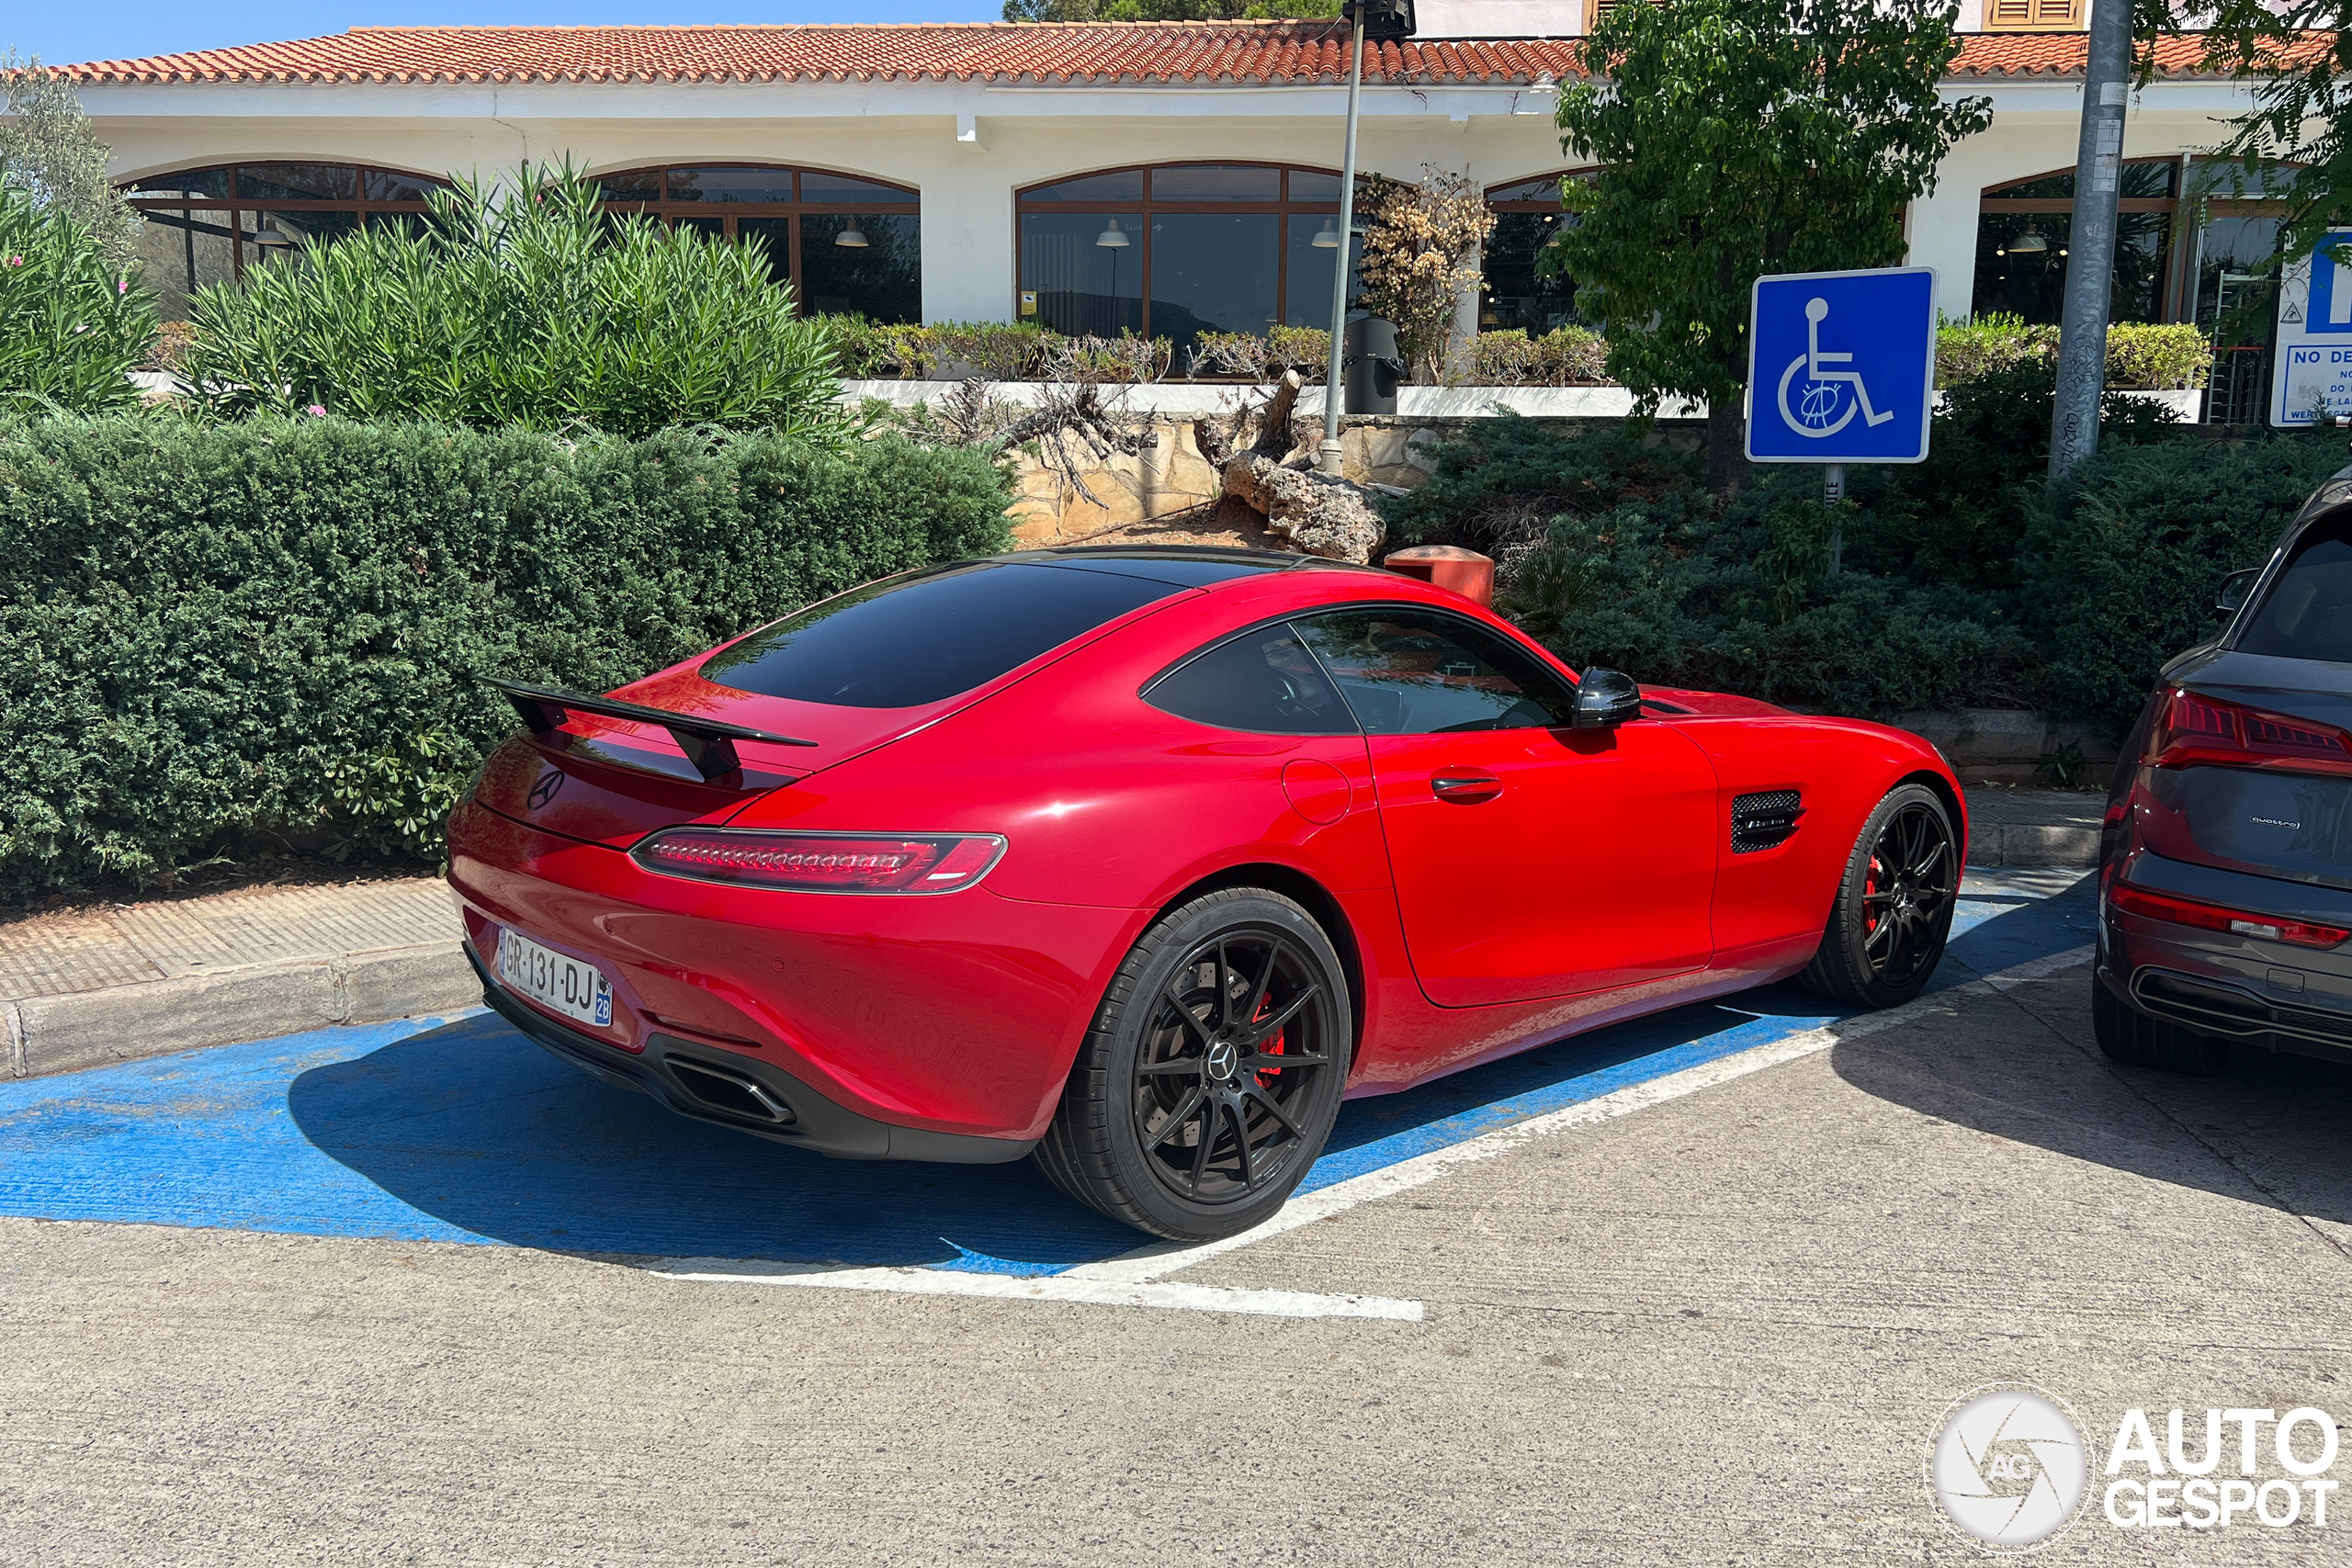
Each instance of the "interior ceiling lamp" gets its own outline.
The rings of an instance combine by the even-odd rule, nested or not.
[[[866,248],[870,243],[854,219],[850,226],[837,233],[833,243],[837,247],[849,248]]]
[[[1128,237],[1122,231],[1117,218],[1108,219],[1105,230],[1096,236],[1095,243],[1099,246],[1108,248],[1124,248],[1131,244]]]
[[[1361,16],[1367,42],[1395,41],[1412,37],[1416,29],[1413,0],[1347,0],[1342,8],[1342,16],[1352,22]]]
[[[2048,241],[2037,231],[2030,230],[2016,236],[2009,243],[2008,250],[2014,254],[2036,254],[2045,252],[2048,248]]]
[[[1327,218],[1320,231],[1312,238],[1311,244],[1316,248],[1337,249],[1340,243],[1336,220]]]
[[[266,249],[277,250],[290,248],[298,244],[296,239],[277,225],[275,220],[271,220],[254,234],[254,243]]]

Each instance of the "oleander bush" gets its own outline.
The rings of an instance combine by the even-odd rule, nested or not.
[[[14,181],[0,177],[0,415],[58,412],[93,412],[134,407],[140,397],[128,374],[141,364],[157,330],[152,299],[108,262],[105,248],[77,220],[61,208],[40,205]]]
[[[777,436],[673,429],[636,441],[435,424],[265,415],[225,423],[153,414],[137,418],[50,418],[0,424],[0,894],[113,875],[151,882],[220,849],[276,840],[340,852],[435,853],[441,815],[489,746],[514,729],[513,713],[474,680],[490,673],[601,691],[639,677],[812,600],[911,566],[1006,547],[1007,479],[987,458],[883,436],[835,451]]]
[[[198,293],[177,370],[196,399],[223,414],[312,409],[361,419],[427,419],[483,427],[576,428],[636,438],[668,425],[701,423],[839,443],[856,434],[855,419],[838,400],[836,333],[824,321],[802,319],[760,243],[729,244],[693,227],[602,210],[597,183],[573,168],[523,165],[504,195],[469,181],[434,194],[429,219],[368,225],[336,240],[305,242],[299,256],[247,267],[242,280]]]

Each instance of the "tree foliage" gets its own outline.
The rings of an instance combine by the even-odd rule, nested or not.
[[[1610,370],[1635,393],[1644,414],[1669,395],[1709,400],[1710,480],[1722,489],[1736,474],[1751,283],[1758,275],[1887,265],[1901,260],[1903,207],[1934,188],[1939,163],[1955,141],[1990,123],[1988,98],[1942,99],[1938,84],[1961,46],[1947,0],[1677,0],[1666,6],[1628,0],[1602,16],[1586,44],[1589,78],[1563,87],[1557,116],[1566,151],[1602,167],[1564,186],[1564,204],[1577,216],[1555,243],[1549,264],[1577,279],[1579,299],[1609,320]]]
[[[97,138],[73,86],[64,74],[44,68],[37,58],[22,62],[11,51],[0,55],[0,76],[6,76],[6,110],[11,124],[0,129],[0,182],[23,190],[38,207],[62,211],[75,220],[96,239],[108,272],[122,276],[134,266],[137,230],[142,221],[116,187],[107,173],[108,150]]]
[[[1419,382],[1439,381],[1452,344],[1459,301],[1480,283],[1479,249],[1497,223],[1479,186],[1464,175],[1424,165],[1423,177],[1413,185],[1378,175],[1370,176],[1359,199],[1364,233],[1359,272],[1363,287],[1362,302],[1373,314],[1392,321],[1397,329],[1399,349]]]
[[[0,412],[20,414],[47,412],[96,412],[132,407],[139,398],[128,374],[141,361],[157,331],[153,301],[112,265],[98,240],[66,209],[39,205],[26,189],[0,183]]]
[[[435,196],[429,220],[369,226],[340,239],[306,243],[293,258],[248,269],[241,284],[214,286],[198,295],[180,373],[198,398],[225,412],[322,410],[349,416],[424,418],[473,425],[551,429],[575,423],[629,437],[682,423],[765,429],[821,442],[843,438],[853,426],[837,400],[836,342],[826,322],[798,317],[789,286],[772,280],[768,253],[755,242],[732,246],[690,227],[601,210],[596,184],[573,169],[523,165],[504,193],[468,180]]]

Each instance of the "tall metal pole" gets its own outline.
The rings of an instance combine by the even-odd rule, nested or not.
[[[1318,470],[1336,479],[1342,474],[1342,446],[1340,435],[1347,287],[1352,243],[1352,208],[1357,152],[1358,116],[1367,6],[1354,6],[1353,44],[1349,83],[1338,249],[1335,256],[1330,337],[1325,399],[1324,437],[1318,454]]]
[[[2117,201],[2131,59],[2131,0],[2093,0],[2070,233],[2049,474],[2060,479],[2096,450],[2106,361],[2105,348],[2117,237]]]

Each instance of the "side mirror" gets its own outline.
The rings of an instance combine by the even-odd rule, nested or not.
[[[1578,729],[1611,728],[1640,716],[1640,688],[1634,679],[1619,671],[1595,667],[1585,670],[1579,680],[1571,728]]]
[[[2263,569],[2256,568],[2232,572],[2222,580],[2216,596],[2215,608],[2218,613],[2233,614],[2243,606]]]

